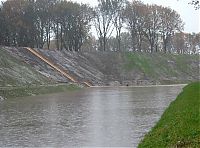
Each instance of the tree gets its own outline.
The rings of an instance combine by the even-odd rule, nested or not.
[[[175,33],[174,37],[173,38],[173,43],[175,50],[176,53],[181,54],[185,53],[185,49],[184,51],[185,47],[185,46],[184,42],[185,44],[184,33],[182,32],[178,33]]]
[[[121,51],[121,31],[125,21],[125,16],[124,18],[126,3],[128,2],[125,0],[113,0],[111,1],[113,14],[114,15],[113,20],[114,25],[116,30],[116,34],[117,44],[118,51]]]
[[[131,42],[131,36],[129,32],[125,32],[121,33],[121,47],[123,50],[124,51],[129,51],[131,48],[131,44],[132,40]]]
[[[169,8],[165,8],[163,7],[160,12],[161,21],[161,25],[160,30],[161,36],[163,43],[164,52],[166,53],[167,51],[167,46],[171,38],[174,34],[175,32],[179,32],[183,30],[183,27],[184,25],[181,19],[179,14],[175,11]]]
[[[95,37],[91,34],[89,34],[87,38],[83,43],[82,48],[81,46],[81,51],[96,51],[97,49],[97,41]]]
[[[145,16],[144,21],[144,28],[143,33],[144,35],[147,39],[150,45],[150,50],[151,54],[155,49],[157,52],[158,44],[158,36],[161,23],[160,14],[161,10],[161,6],[153,5],[147,5],[146,15],[143,16]]]
[[[183,30],[183,24],[179,14],[175,11],[169,8],[165,8],[161,6],[153,5],[144,5],[142,2],[138,1],[133,1],[132,3],[128,4],[125,12],[126,22],[129,31],[131,35],[132,41],[132,45],[133,51],[144,51],[144,49],[151,52],[160,50],[161,46],[162,43],[163,47],[163,51],[167,52],[167,46],[169,45],[171,38],[174,34],[176,32]],[[146,48],[146,44],[145,42],[149,43],[149,47]]]
[[[192,34],[190,33],[185,34],[187,33],[183,34],[185,35],[185,41],[184,41],[187,46],[186,45],[187,51],[187,53],[190,54],[197,54],[198,52],[199,47],[200,49],[200,33],[197,34],[193,33]]]
[[[52,9],[54,6],[56,2],[56,0],[36,0],[35,3],[35,13],[36,17],[35,24],[37,30],[36,39],[37,45],[35,45],[39,48],[43,48],[44,44],[47,43],[47,48],[49,49],[51,37],[52,31],[51,33],[52,23]]]
[[[146,13],[146,5],[139,1],[133,1],[133,2],[128,4],[125,11],[126,24],[127,24],[129,32],[130,32],[132,40],[132,48],[135,52],[137,50],[141,51],[141,48],[143,40],[144,22],[145,24],[144,20]]]
[[[198,41],[194,35],[178,34],[179,32],[183,30],[183,24],[179,14],[175,11],[169,8],[165,8],[161,6],[153,5],[146,5],[139,1],[132,1],[131,3],[126,0],[98,0],[98,6],[93,9],[87,5],[86,5],[64,0],[8,0],[0,5],[0,44],[11,46],[27,46],[41,48],[45,45],[49,50],[51,41],[54,40],[57,50],[80,51],[83,45],[92,49],[96,49],[96,42],[99,42],[99,49],[104,51],[108,48],[113,51],[117,51],[128,50],[132,47],[132,51],[142,51],[155,52],[163,50],[164,52],[168,52],[172,50],[171,43],[182,53],[196,53],[197,45],[199,48]],[[92,19],[97,32],[98,40],[92,40],[91,36],[89,32]],[[184,49],[179,49],[180,43],[184,40]],[[122,32],[123,27],[128,29],[127,33]],[[192,4],[198,5],[197,1],[192,1]],[[116,32],[116,36],[112,37],[114,29]],[[176,46],[173,40],[177,40],[177,44]],[[93,44],[90,47],[89,44]],[[185,46],[187,42],[187,47]]]
[[[101,50],[105,51],[106,49],[107,40],[111,35],[113,31],[114,27],[113,26],[113,17],[114,12],[112,8],[112,1],[110,0],[98,0],[98,6],[96,7],[95,8],[93,12],[94,18],[94,25],[96,29],[97,34],[99,39],[100,45],[100,50]]]
[[[0,46],[2,44],[7,45],[7,27],[6,23],[5,18],[2,11],[2,6],[0,3],[0,31],[1,29],[0,34]]]
[[[92,13],[91,8],[87,5],[80,4],[66,1],[62,1],[58,3],[57,3],[53,9],[54,18],[53,19],[55,37],[57,41],[57,49],[58,49],[62,50],[63,48],[70,51],[79,51],[83,43],[87,38],[87,37],[90,27],[89,22],[90,24]]]
[[[32,12],[31,5],[32,3],[26,0],[10,0],[3,3],[2,12],[3,16],[4,15],[5,20],[8,29],[7,34],[8,39],[7,40],[7,45],[12,45],[17,46],[15,45],[22,46],[28,46],[33,47],[34,45],[34,40],[32,36],[33,31],[34,33],[34,28],[33,24],[34,17]]]

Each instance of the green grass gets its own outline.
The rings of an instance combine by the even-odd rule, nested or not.
[[[79,87],[78,86],[73,84],[68,84],[70,85],[58,85],[52,86],[54,85],[50,86],[38,86],[22,87],[17,87],[9,89],[0,89],[0,96],[4,97],[5,98],[11,98],[20,97],[36,95],[44,94],[55,93],[59,92],[72,91],[78,90],[81,88]]]
[[[141,148],[147,147],[148,148],[155,148],[176,147],[184,147],[199,148],[200,146],[200,82],[198,82],[190,84],[183,88],[183,90],[178,96],[175,101],[174,100],[166,110],[159,121],[156,125],[144,138],[141,142],[138,147]]]
[[[144,73],[151,74],[152,74],[151,59],[150,61],[149,57],[143,54],[139,53],[134,53],[126,52],[125,54],[125,58],[127,61],[127,63],[125,65],[126,70],[128,70],[128,71],[133,69],[135,68],[140,70],[144,72]]]
[[[199,56],[197,55],[177,55],[173,54],[155,53],[149,54],[151,53],[129,52],[125,52],[123,57],[125,62],[122,69],[124,69],[126,73],[137,72],[141,75],[143,75],[147,77],[155,80],[159,80],[160,79],[161,84],[170,84],[181,83],[185,83],[192,82],[186,78],[192,77],[196,77],[199,73],[197,66],[197,64],[193,64],[197,62],[198,62]],[[188,80],[186,82],[185,79],[186,79]],[[166,78],[166,80],[164,79],[162,78]],[[171,79],[174,78],[173,80]]]

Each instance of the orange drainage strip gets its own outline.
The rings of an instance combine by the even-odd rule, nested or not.
[[[91,87],[92,85],[88,82],[83,82],[86,86]]]
[[[77,81],[72,77],[64,71],[59,68],[59,67],[55,65],[47,59],[45,58],[37,52],[34,50],[28,47],[24,47],[36,56],[42,60],[55,69],[66,77],[72,81],[72,82],[77,83]],[[87,82],[83,82],[86,86],[91,87],[92,85]]]

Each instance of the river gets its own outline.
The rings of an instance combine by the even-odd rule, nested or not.
[[[66,147],[70,146],[101,147],[105,146],[110,147],[120,146],[123,147],[136,147],[144,135],[146,133],[152,128],[159,119],[166,108],[176,97],[180,93],[183,86],[164,86],[160,87],[125,87],[113,88],[109,87],[101,88],[85,88],[77,91],[71,92],[53,94],[20,98],[8,99],[0,102],[0,147],[15,147],[19,146],[26,147]]]

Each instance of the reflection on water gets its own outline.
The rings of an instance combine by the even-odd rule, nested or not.
[[[136,147],[144,134],[150,130],[150,129],[160,117],[164,110],[177,95],[181,91],[182,86],[168,86],[163,87],[131,88],[89,88],[74,92],[70,92],[57,94],[22,98],[12,99],[8,99],[0,102],[0,146],[12,147],[19,146],[41,146],[39,147],[48,146],[54,147],[69,146],[127,146]]]

